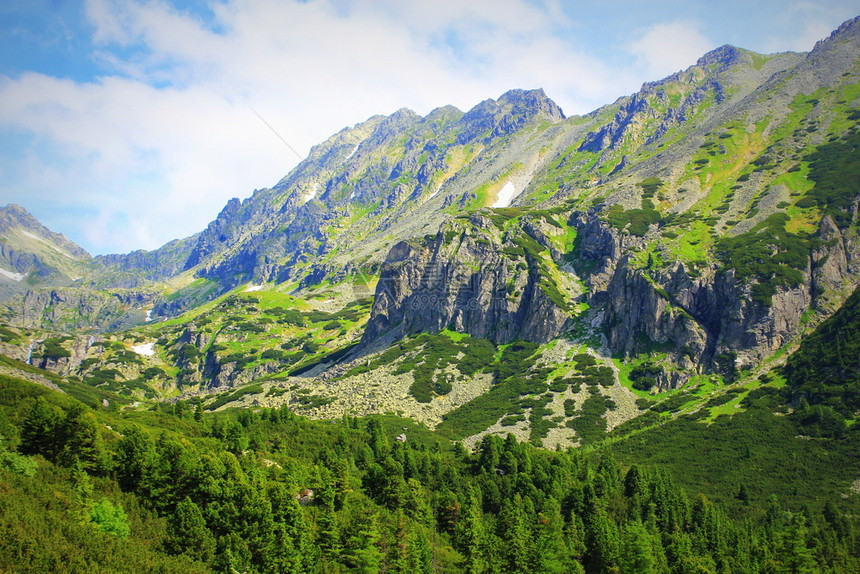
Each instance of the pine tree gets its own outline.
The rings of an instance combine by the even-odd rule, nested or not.
[[[89,522],[89,513],[93,503],[92,498],[94,490],[91,478],[80,461],[76,461],[71,470],[71,482],[76,504],[80,507],[78,514],[81,522]]]
[[[272,506],[272,515],[277,529],[275,542],[277,555],[275,559],[279,566],[279,571],[290,573],[304,572],[304,560],[309,554],[309,528],[302,510],[296,499],[281,482],[269,485],[268,496]]]
[[[588,534],[588,552],[586,557],[587,571],[604,573],[613,571],[619,567],[621,548],[618,528],[602,507],[598,505],[590,517],[587,528]]]
[[[478,465],[483,472],[488,473],[495,474],[500,462],[501,453],[500,452],[500,438],[491,434],[487,434],[482,439],[478,449],[479,456],[478,461]]]
[[[391,542],[386,560],[386,571],[395,574],[411,574],[410,553],[410,544],[406,521],[406,518],[401,511],[397,511],[394,516],[394,530],[391,536]]]
[[[744,505],[748,506],[750,502],[750,496],[746,484],[742,483],[741,482],[736,498],[745,504]]]
[[[458,522],[455,534],[457,546],[465,557],[465,569],[468,574],[483,574],[489,571],[489,557],[487,551],[488,532],[486,532],[475,490],[470,488],[462,508],[462,519]]]
[[[819,571],[814,555],[808,545],[807,539],[808,533],[804,516],[799,513],[793,515],[790,523],[780,535],[781,541],[779,554],[784,571],[794,574],[811,574]]]
[[[215,541],[197,505],[187,497],[177,505],[175,511],[168,517],[168,537],[165,543],[166,550],[173,554],[185,554],[193,559],[208,562],[212,560],[215,550]]]
[[[383,555],[378,546],[380,536],[378,526],[378,519],[376,514],[362,515],[358,520],[353,521],[356,527],[346,538],[341,558],[342,562],[353,572],[364,574],[374,574],[378,573],[383,560]]]
[[[110,458],[105,447],[101,432],[101,426],[92,412],[87,412],[81,407],[70,409],[59,426],[59,434],[63,443],[62,450],[58,457],[58,462],[66,466],[73,464],[76,460],[80,460],[87,471],[96,474],[104,474],[110,469]]]
[[[120,505],[116,505],[106,498],[102,498],[99,502],[94,505],[89,514],[90,521],[101,531],[118,537],[124,539],[128,537],[130,533],[130,527],[127,516]]]
[[[435,501],[437,521],[440,530],[453,535],[462,515],[462,506],[456,495],[451,491],[446,489],[437,495]]]
[[[634,464],[630,468],[626,474],[624,480],[624,492],[626,497],[631,498],[637,495],[644,494],[643,490],[644,486],[644,479],[638,466]]]
[[[38,396],[21,424],[19,451],[23,454],[40,454],[52,461],[56,460],[62,447],[58,434],[61,416],[58,410],[47,402],[44,398]]]
[[[509,573],[526,572],[528,565],[528,550],[527,545],[531,538],[528,523],[531,517],[526,512],[524,499],[517,493],[513,498],[503,500],[498,520],[498,536],[504,542],[504,546],[501,550],[504,557],[504,570]]]
[[[251,570],[252,556],[247,544],[238,532],[228,532],[219,538],[217,542],[217,555],[215,563],[215,567],[219,570],[225,572],[246,572]]]
[[[433,574],[433,553],[427,533],[421,524],[413,524],[409,534],[410,552],[409,562],[410,568],[409,570],[410,574]]]
[[[846,516],[841,513],[833,502],[828,499],[823,510],[823,515],[829,527],[833,530],[840,541],[844,541],[850,539],[852,530],[850,521]]]
[[[654,554],[652,536],[640,521],[631,521],[625,526],[622,548],[622,572],[634,572],[638,574],[649,574],[657,572],[657,561]]]
[[[124,430],[124,436],[116,446],[116,452],[114,456],[114,467],[117,479],[122,489],[128,492],[136,490],[142,482],[145,474],[152,466],[155,455],[154,444],[149,435],[135,425]]]
[[[403,508],[409,497],[409,490],[403,476],[403,466],[389,455],[381,462],[382,476],[382,489],[379,495],[380,500],[389,508],[393,510]]]
[[[332,466],[331,487],[333,491],[333,501],[334,509],[338,511],[342,509],[344,504],[349,486],[349,464],[346,458],[337,455]]]
[[[367,428],[370,438],[369,445],[377,462],[381,460],[388,455],[390,448],[390,443],[387,437],[380,421],[376,418],[372,418],[368,421]]]
[[[272,540],[270,546],[266,549],[265,556],[265,560],[263,565],[264,571],[277,572],[284,574],[300,574],[306,571],[302,559],[303,556],[297,548],[296,541],[288,534],[287,529],[283,524],[276,523],[272,531]]]
[[[560,504],[553,497],[548,497],[544,502],[542,509],[535,515],[533,524],[531,528],[531,542],[527,545],[528,555],[528,571],[534,573],[566,573],[573,569],[572,558],[567,551],[564,539],[564,523],[561,513]]]
[[[317,533],[316,544],[322,553],[323,557],[330,562],[334,562],[338,561],[341,553],[342,545],[340,534],[340,529],[337,516],[333,509],[327,506],[323,506],[319,515],[317,522]]]
[[[564,536],[569,556],[581,567],[582,562],[587,549],[585,537],[585,528],[582,519],[577,515],[572,512],[564,528]]]
[[[226,428],[225,435],[225,441],[228,451],[237,456],[242,454],[248,447],[248,440],[241,425],[236,423],[232,423]]]

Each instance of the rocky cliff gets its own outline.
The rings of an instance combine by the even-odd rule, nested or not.
[[[424,332],[434,333],[448,328],[499,343],[508,343],[516,339],[546,343],[558,336],[570,317],[567,302],[576,296],[575,276],[560,269],[548,245],[547,237],[561,235],[562,231],[540,218],[524,217],[513,222],[508,218],[516,213],[487,212],[474,214],[466,220],[446,226],[438,234],[421,240],[402,242],[393,247],[383,264],[370,319],[363,338],[363,343],[368,344],[380,338],[395,340],[407,335]]]

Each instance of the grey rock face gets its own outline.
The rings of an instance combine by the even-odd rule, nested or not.
[[[799,333],[804,315],[835,295],[839,303],[858,280],[857,274],[851,272],[849,262],[857,259],[856,247],[849,253],[841,230],[827,216],[822,220],[819,233],[825,245],[811,253],[810,266],[803,272],[804,280],[796,287],[778,289],[769,306],[755,302],[750,295],[751,283],[740,283],[732,269],[718,271],[713,267],[694,279],[680,263],[658,273],[634,267],[625,252],[625,242],[630,240],[594,217],[577,219],[582,236],[578,254],[582,261],[591,262],[591,271],[583,276],[589,285],[589,302],[596,308],[604,306],[603,326],[612,352],[630,356],[653,351],[667,351],[671,358],[671,363],[693,373],[725,369],[728,356],[733,370],[751,367],[789,342]],[[687,378],[676,379],[676,384]]]
[[[84,249],[68,240],[63,235],[48,230],[25,209],[15,204],[10,204],[0,210],[0,235],[6,236],[17,231],[25,231],[53,245],[73,258],[81,260],[87,260],[91,257]]]
[[[524,125],[539,119],[555,122],[564,120],[562,109],[545,95],[542,89],[537,90],[512,90],[505,93],[497,100],[488,99],[480,103],[464,115],[459,123],[464,127],[458,136],[459,143],[464,144],[482,138],[489,140],[513,133]]]
[[[842,241],[830,241],[824,249],[834,258],[820,253],[816,256],[822,263],[813,274],[811,263],[800,286],[778,290],[769,306],[754,301],[750,294],[751,284],[739,282],[733,270],[710,269],[692,276],[681,262],[657,272],[635,267],[629,255],[630,250],[644,240],[623,235],[595,216],[578,213],[571,218],[580,230],[576,255],[584,282],[588,285],[587,300],[593,310],[602,309],[600,327],[606,335],[611,353],[628,356],[656,352],[667,353],[667,370],[659,377],[662,387],[680,386],[694,373],[718,371],[728,375],[754,365],[792,340],[799,332],[803,316],[814,306],[813,279],[833,285],[854,284],[857,278],[848,274]],[[391,249],[384,263],[370,319],[362,342],[366,345],[379,340],[390,342],[412,334],[449,328],[503,344],[518,339],[546,342],[560,335],[572,319],[566,304],[552,297],[546,283],[546,261],[566,256],[548,248],[547,228],[532,218],[524,218],[513,233],[509,227],[505,237],[486,216],[473,215],[466,226],[446,229],[427,239],[399,243]],[[527,250],[517,259],[517,232],[525,233],[545,250],[543,256]],[[831,223],[822,222],[822,235],[841,234]]]
[[[448,229],[422,241],[401,242],[392,248],[383,265],[370,318],[362,342],[368,344],[382,337],[392,340],[420,332],[435,332],[450,328],[499,343],[506,343],[517,339],[546,342],[559,335],[569,318],[568,313],[551,297],[542,268],[546,260],[529,251],[506,253],[499,232],[487,218],[476,214],[470,220],[470,225],[462,230]]]

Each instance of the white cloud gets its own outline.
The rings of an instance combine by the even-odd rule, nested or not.
[[[34,151],[28,156],[27,182],[30,200],[52,202],[100,213],[95,221],[80,220],[78,233],[98,250],[153,248],[178,235],[186,235],[203,228],[231,195],[247,195],[253,187],[262,187],[276,181],[297,161],[283,146],[271,145],[271,135],[246,106],[234,104],[205,89],[157,89],[134,80],[110,77],[95,83],[80,84],[30,73],[15,81],[7,80],[0,85],[3,103],[0,109],[0,124],[34,132],[40,139],[51,142],[50,154]]]
[[[645,69],[649,78],[656,80],[693,65],[700,56],[716,46],[700,33],[700,25],[694,21],[673,21],[654,25],[642,31],[638,39],[630,44],[629,51],[637,57],[637,65]]]
[[[30,198],[89,215],[79,217],[74,228],[58,229],[97,252],[151,248],[204,228],[231,196],[247,197],[253,188],[275,184],[298,160],[255,115],[252,108],[300,153],[347,125],[407,106],[423,114],[440,105],[453,104],[464,110],[507,89],[544,87],[568,112],[585,112],[619,93],[608,91],[610,74],[595,59],[572,50],[557,32],[564,19],[557,0],[542,5],[522,0],[413,2],[357,0],[346,5],[327,1],[234,0],[213,5],[216,29],[162,1],[88,0],[85,11],[94,29],[95,58],[114,69],[114,74],[82,83],[33,73],[0,81],[0,128],[34,134],[52,149],[51,155],[32,149],[27,160],[33,164],[15,185],[26,188]],[[5,197],[21,191],[2,189]]]
[[[855,3],[798,1],[786,3],[775,16],[783,25],[782,29],[790,28],[790,33],[783,33],[768,38],[765,43],[765,51],[770,52],[793,51],[803,52],[811,50],[817,41],[827,38],[833,30],[833,23],[844,21],[857,15],[857,7]]]

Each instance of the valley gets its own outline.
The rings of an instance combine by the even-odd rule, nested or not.
[[[854,18],[806,53],[759,54],[727,45],[705,54],[696,64],[583,116],[568,117],[542,90],[513,90],[464,112],[446,105],[422,117],[406,108],[344,129],[320,144],[275,186],[229,202],[205,230],[154,250],[93,257],[12,204],[0,211],[0,490],[16,495],[0,509],[11,534],[0,546],[39,570],[70,553],[80,568],[112,560],[70,550],[34,522],[39,504],[73,540],[125,523],[128,560],[161,564],[165,571],[332,572],[852,572],[860,563],[860,425],[860,318],[860,20]],[[27,554],[32,544],[46,544],[50,551]]]

